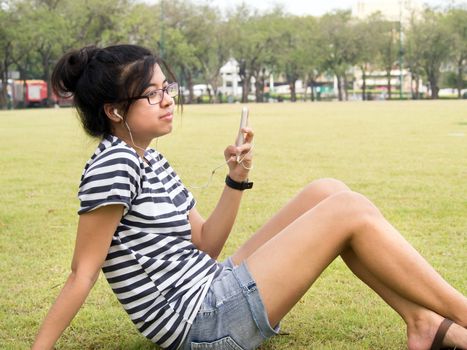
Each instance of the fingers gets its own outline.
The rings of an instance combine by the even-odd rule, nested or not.
[[[254,131],[250,127],[246,127],[241,129],[245,134],[245,143],[251,143],[254,137]]]
[[[231,145],[226,148],[224,152],[224,156],[226,161],[234,166],[240,162],[246,162],[246,164],[250,164],[253,156],[252,153],[253,146],[252,142],[254,137],[254,131],[249,127],[245,127],[240,130],[245,133],[245,142],[239,146]]]
[[[250,127],[246,127],[241,129],[241,131],[245,133],[245,140],[243,144],[236,147],[236,152],[237,156],[248,153],[251,150],[252,146],[252,142],[254,137],[254,133],[252,129]]]
[[[236,147],[236,154],[239,155],[247,155],[248,153],[249,157],[251,155],[252,145],[251,143],[244,143],[243,145]]]

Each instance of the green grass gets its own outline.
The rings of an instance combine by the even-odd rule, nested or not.
[[[467,180],[467,122],[467,101],[405,102],[267,104],[250,106],[251,123],[255,130],[255,166],[250,175],[256,186],[245,194],[237,222],[223,252],[223,257],[233,253],[240,244],[304,185],[316,178],[333,177],[341,179],[355,190],[365,194],[380,207],[385,215],[448,281],[463,293],[467,294]],[[76,193],[83,165],[94,150],[96,142],[84,136],[72,109],[51,110],[0,111],[0,185],[0,349],[21,349],[29,347],[41,322],[67,276],[72,255],[76,228],[78,203]],[[291,334],[270,340],[262,349],[405,349],[405,327],[396,314],[347,270],[340,259],[329,267],[292,312],[282,321],[283,330]],[[174,132],[158,141],[157,147],[170,161],[187,185],[198,186],[208,182],[211,169],[223,162],[223,148],[234,140],[239,121],[240,105],[184,106],[183,118],[178,118]],[[57,345],[58,349],[149,349],[154,347],[138,333],[101,276],[85,304]],[[206,217],[214,206],[223,186],[224,168],[217,171],[209,188],[193,192],[198,201],[198,210]]]

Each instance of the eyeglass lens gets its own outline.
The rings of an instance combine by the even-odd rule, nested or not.
[[[176,97],[178,94],[178,84],[176,83],[172,83],[165,88],[163,89],[157,90],[157,93],[153,94],[149,97],[148,95],[150,104],[158,104],[163,98],[163,94],[166,93],[171,97]]]

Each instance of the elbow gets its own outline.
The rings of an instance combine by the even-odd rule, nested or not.
[[[220,254],[220,251],[217,249],[203,249],[202,251],[204,252],[212,258],[212,259],[217,260]]]
[[[197,249],[210,256],[212,259],[217,260],[217,259],[220,254],[220,252],[208,246],[201,244],[201,242],[198,242],[192,241],[193,244],[196,248]]]
[[[82,285],[84,285],[90,289],[93,287],[97,280],[99,276],[99,270],[95,273],[89,273],[85,271],[77,269],[72,268],[70,273],[69,276],[69,280],[74,283],[78,283]]]
[[[209,255],[212,259],[217,260],[219,256],[219,254],[209,254]]]

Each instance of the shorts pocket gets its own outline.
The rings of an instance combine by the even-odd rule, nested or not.
[[[240,346],[229,336],[228,336],[212,342],[191,342],[191,349],[194,350],[245,350]]]

